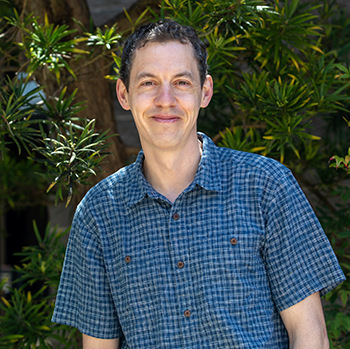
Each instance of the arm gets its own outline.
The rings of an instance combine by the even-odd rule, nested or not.
[[[102,339],[93,337],[83,334],[82,333],[83,339],[83,348],[86,349],[118,349],[119,347],[119,339]]]
[[[290,349],[315,349],[313,348],[325,349],[329,349],[329,344],[325,322],[322,306],[319,293],[317,292],[291,307],[286,309],[280,313],[281,316],[289,336]]]

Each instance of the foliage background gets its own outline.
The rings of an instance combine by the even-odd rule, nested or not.
[[[91,106],[95,100],[84,110],[84,97],[91,98],[88,93],[80,94],[86,83],[86,73],[96,69],[112,81],[117,78],[122,39],[143,22],[168,17],[195,27],[208,46],[210,73],[214,76],[215,94],[209,108],[201,111],[198,128],[210,135],[217,144],[245,151],[255,152],[278,159],[291,169],[311,201],[334,248],[345,273],[349,276],[350,198],[349,178],[350,142],[349,130],[350,84],[350,20],[336,1],[260,0],[214,1],[164,0],[159,7],[142,8],[135,17],[126,12],[127,26],[121,28],[120,22],[97,29],[83,18],[77,18],[69,24],[57,23],[48,15],[36,18],[24,11],[16,12],[14,5],[6,1],[0,2],[4,15],[1,22],[0,62],[1,66],[0,171],[0,198],[2,214],[8,209],[45,200],[45,188],[59,200],[69,203],[74,192],[79,197],[79,188],[92,180],[89,176],[103,169],[103,163],[112,163],[109,153],[118,152],[118,167],[125,161],[123,145],[106,133],[108,129]],[[34,225],[38,245],[23,249],[21,264],[16,268],[17,282],[10,292],[3,290],[0,318],[0,347],[27,348],[73,347],[79,345],[79,337],[75,330],[49,323],[64,252],[63,235],[67,234],[49,226],[43,233]],[[349,280],[326,296],[324,304],[331,348],[350,348]],[[35,90],[26,94],[24,87],[35,78],[43,83]],[[22,83],[14,74],[20,70],[29,76]],[[46,95],[41,103],[33,103],[35,96],[43,91]],[[96,78],[96,87],[106,83]],[[31,192],[23,182],[37,189]],[[33,160],[37,168],[32,172]]]

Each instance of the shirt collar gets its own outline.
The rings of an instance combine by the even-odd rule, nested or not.
[[[136,161],[130,166],[131,170],[128,175],[130,179],[128,182],[128,187],[126,191],[127,195],[126,200],[128,206],[132,206],[143,199],[147,193],[146,188],[148,183],[143,174],[143,166],[144,154],[142,149],[138,155]]]
[[[196,185],[198,185],[204,189],[210,191],[221,191],[222,187],[221,178],[218,173],[217,162],[216,146],[209,137],[202,133],[198,133],[198,137],[203,145],[203,150],[201,159],[193,182],[186,190],[190,190]],[[144,154],[142,149],[138,155],[136,160],[132,166],[130,176],[129,186],[127,191],[128,195],[126,199],[128,206],[132,206],[142,200],[147,195],[155,198],[159,196],[143,175],[143,166]]]
[[[198,133],[198,137],[200,141],[202,141],[203,146],[203,150],[201,160],[198,167],[193,183],[198,185],[207,190],[212,191],[221,191],[222,187],[221,182],[221,177],[218,173],[217,148],[213,141],[209,137],[202,133]]]

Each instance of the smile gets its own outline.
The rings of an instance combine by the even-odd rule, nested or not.
[[[172,123],[177,121],[180,120],[180,117],[173,115],[156,115],[152,117],[153,120],[157,122],[164,123]]]

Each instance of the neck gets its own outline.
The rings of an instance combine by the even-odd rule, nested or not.
[[[148,151],[144,149],[145,158],[143,167],[145,177],[155,190],[167,198],[170,202],[174,202],[179,195],[191,184],[195,176],[201,157],[202,150],[201,145],[197,138],[180,150],[172,151],[166,150]]]

